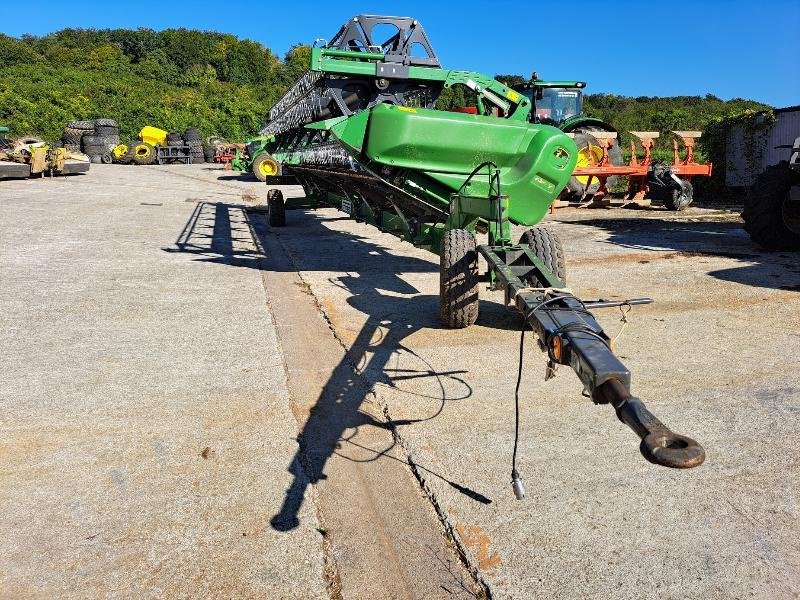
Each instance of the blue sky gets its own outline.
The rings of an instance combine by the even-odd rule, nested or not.
[[[800,35],[800,0],[726,1],[616,2],[612,0],[525,2],[414,2],[355,1],[323,2],[247,2],[140,0],[129,2],[74,0],[0,0],[0,31],[16,37],[25,33],[41,34],[67,27],[148,27],[156,29],[182,27],[217,30],[260,41],[281,55],[294,43],[310,43],[317,37],[330,38],[347,18],[360,13],[411,16],[421,20],[444,67],[485,72],[528,74],[535,69],[544,78],[586,80],[589,92],[605,92],[623,95],[703,95],[710,92],[724,99],[743,97],[759,100],[778,107],[800,104],[800,62],[796,48]]]

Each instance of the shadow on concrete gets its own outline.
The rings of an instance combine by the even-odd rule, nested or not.
[[[308,485],[325,479],[325,465],[333,454],[358,462],[393,460],[408,464],[413,471],[437,477],[476,502],[491,504],[491,499],[417,462],[409,463],[405,452],[393,452],[397,445],[396,428],[440,417],[447,403],[471,397],[472,389],[461,376],[465,371],[438,371],[423,358],[402,343],[405,338],[422,329],[443,329],[438,319],[438,296],[422,295],[398,273],[438,273],[438,265],[415,257],[391,254],[385,247],[351,233],[333,231],[325,225],[342,219],[308,211],[291,211],[288,218],[290,228],[292,218],[302,220],[302,243],[305,247],[300,265],[285,244],[279,244],[286,257],[264,251],[269,244],[267,236],[274,236],[262,208],[235,204],[199,202],[173,247],[163,251],[195,254],[202,261],[276,272],[316,271],[348,273],[328,280],[349,292],[347,303],[368,318],[323,387],[298,437],[298,451],[290,462],[289,470],[294,476],[279,512],[270,519],[274,530],[287,531],[299,526],[298,514]],[[415,415],[407,419],[386,421],[376,419],[361,408],[374,385],[387,387],[410,398],[406,409]],[[519,316],[498,303],[482,301],[480,323],[496,327],[519,330]],[[358,442],[359,429],[366,426],[386,429],[392,433],[393,442],[387,448],[372,448]],[[423,393],[403,386],[412,381],[431,381]],[[414,367],[395,368],[391,361],[403,354],[403,363]],[[257,249],[240,242],[256,241]]]
[[[775,252],[765,251],[752,242],[740,223],[727,221],[677,220],[650,217],[646,218],[600,218],[577,221],[577,224],[600,228],[609,233],[608,243],[638,251],[657,251],[672,250],[683,256],[696,258],[700,260],[704,257],[727,257],[751,264],[731,268],[708,271],[708,275],[721,280],[757,287],[796,291],[800,291],[800,252]]]

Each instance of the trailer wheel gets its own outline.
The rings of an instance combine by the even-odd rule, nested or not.
[[[565,255],[560,238],[553,230],[543,226],[538,226],[528,230],[521,236],[519,244],[530,248],[533,252],[562,283],[566,286],[566,264]],[[526,282],[535,287],[546,287],[548,283],[535,277]]]
[[[440,318],[443,324],[450,328],[464,328],[475,323],[478,316],[479,301],[478,292],[478,256],[475,237],[467,230],[453,229],[445,232],[442,242],[440,261]]]
[[[252,171],[254,175],[259,181],[264,182],[266,181],[267,177],[274,176],[278,173],[278,164],[270,155],[265,152],[263,152],[254,159],[252,165]]]
[[[270,226],[277,227],[282,227],[286,225],[285,206],[282,191],[275,189],[269,190],[267,195],[268,215],[269,215],[268,219]]]
[[[777,250],[800,250],[800,207],[797,200],[791,198],[791,188],[800,184],[800,173],[793,171],[785,161],[769,167],[758,178],[746,197],[742,214],[745,230],[749,233],[752,240],[765,248]]]

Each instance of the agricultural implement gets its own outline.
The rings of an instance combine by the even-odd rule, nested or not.
[[[671,432],[630,393],[630,372],[612,352],[610,338],[588,310],[648,303],[649,299],[585,302],[566,289],[564,256],[557,236],[547,228],[531,227],[516,244],[511,238],[511,223],[532,227],[540,222],[571,176],[577,160],[577,145],[557,127],[533,122],[531,99],[484,74],[442,69],[420,22],[410,18],[360,15],[347,22],[329,42],[313,45],[309,69],[274,106],[261,133],[276,175],[294,175],[313,203],[332,205],[351,215],[440,255],[440,319],[450,328],[467,327],[477,321],[479,282],[504,291],[506,300],[524,315],[523,329],[531,327],[548,357],[548,374],[553,375],[558,365],[569,365],[580,378],[586,394],[597,404],[612,404],[619,418],[643,439],[640,448],[647,460],[666,466],[684,468],[701,464],[705,452],[695,440]],[[433,105],[443,89],[459,85],[474,96],[476,114],[435,110]],[[287,223],[282,191],[273,188],[267,193],[269,222],[276,227]],[[521,480],[513,468],[514,491],[522,497]],[[477,245],[475,233],[488,233],[488,243]],[[489,265],[485,274],[478,273],[478,255]],[[386,37],[377,35],[380,30],[390,30]]]
[[[619,176],[629,177],[628,189],[625,197],[629,200],[641,200],[648,195],[663,202],[669,210],[681,210],[690,204],[693,196],[692,176],[711,176],[712,165],[697,163],[694,159],[694,145],[701,132],[695,131],[673,131],[676,137],[673,141],[673,165],[652,162],[651,151],[660,132],[630,132],[641,144],[644,156],[641,160],[637,160],[635,143],[631,141],[631,161],[624,165],[617,129],[600,119],[587,116],[583,113],[583,92],[587,83],[579,81],[541,81],[535,71],[529,82],[517,85],[514,89],[529,98],[533,106],[533,120],[538,123],[553,125],[572,137],[578,149],[578,156],[574,173],[561,196],[571,200],[582,201],[589,197],[596,203],[601,203]],[[679,150],[678,139],[683,144],[683,151]]]
[[[277,176],[277,165],[268,152],[268,147],[274,140],[274,136],[260,136],[246,140],[244,146],[235,149],[235,155],[230,162],[230,166],[235,170],[243,172],[250,172],[260,181],[265,182],[268,177]]]
[[[673,164],[654,163],[652,159],[652,149],[660,132],[642,132],[630,131],[631,135],[638,140],[645,155],[639,160],[635,143],[631,140],[631,158],[629,164],[620,166],[613,164],[611,153],[617,141],[617,134],[610,132],[594,133],[600,157],[598,161],[594,151],[589,153],[589,164],[576,167],[572,175],[579,177],[584,177],[588,180],[587,187],[596,179],[599,184],[593,195],[594,202],[601,201],[608,192],[607,185],[611,177],[628,176],[628,187],[625,197],[629,200],[640,200],[648,196],[653,196],[663,201],[666,208],[675,211],[682,210],[691,204],[693,197],[693,188],[690,180],[696,176],[711,176],[712,164],[697,163],[694,159],[694,141],[702,135],[700,131],[673,131]],[[682,141],[683,149],[680,149],[678,139]]]
[[[15,144],[10,140],[0,139],[0,179],[9,178],[25,178],[35,175],[41,176],[68,175],[88,172],[90,167],[89,157],[79,152],[72,152],[64,148],[52,147],[44,142],[24,138]],[[5,128],[0,128],[0,136],[9,130]]]

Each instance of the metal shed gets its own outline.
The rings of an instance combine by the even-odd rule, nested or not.
[[[740,126],[735,126],[729,131],[726,143],[726,185],[733,187],[750,186],[758,175],[770,165],[774,165],[783,160],[788,160],[789,154],[786,149],[775,149],[777,145],[791,144],[800,134],[800,105],[790,107],[775,109],[776,123],[769,129],[755,136],[751,143],[751,135]]]

